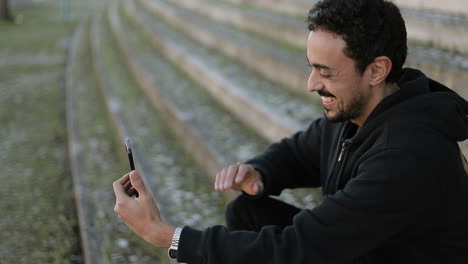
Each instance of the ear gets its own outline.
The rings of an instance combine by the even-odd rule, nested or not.
[[[392,68],[392,63],[391,59],[386,56],[380,56],[376,58],[375,58],[373,62],[368,66],[370,71],[370,77],[369,84],[375,86],[385,82],[385,80],[389,74]]]

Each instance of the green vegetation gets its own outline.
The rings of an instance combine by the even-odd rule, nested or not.
[[[64,72],[68,40],[71,35],[75,25],[89,14],[91,2],[96,7],[103,4],[85,0],[79,5],[72,5],[72,17],[67,22],[61,19],[59,1],[45,0],[12,11],[16,23],[1,22],[0,27],[1,36],[0,47],[0,103],[2,107],[0,113],[0,163],[2,167],[0,174],[0,210],[3,216],[0,220],[0,263],[81,263],[82,259],[78,234],[70,172],[67,157],[67,137],[65,121],[64,86]]]

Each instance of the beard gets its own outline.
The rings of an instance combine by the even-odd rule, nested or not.
[[[335,115],[332,115],[328,109],[325,109],[325,116],[329,121],[334,123],[338,122],[342,122],[358,118],[360,116],[363,114],[364,108],[368,101],[368,98],[361,93],[357,93],[352,99],[348,106],[346,108],[343,101],[339,101],[337,105],[337,110]]]

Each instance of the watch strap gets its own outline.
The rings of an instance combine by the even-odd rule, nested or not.
[[[172,241],[168,251],[169,258],[174,259],[178,258],[177,257],[177,253],[179,244],[180,236],[184,227],[182,226],[177,226],[174,232]]]

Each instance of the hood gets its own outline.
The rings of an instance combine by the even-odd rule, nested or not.
[[[403,118],[409,122],[416,122],[435,129],[455,141],[462,141],[468,138],[468,102],[452,90],[441,84],[425,76],[421,71],[409,68],[407,68],[402,71],[401,77],[397,83],[400,88],[398,92],[387,97],[375,108],[365,123],[363,127],[367,126],[372,130],[372,125],[393,117]]]

